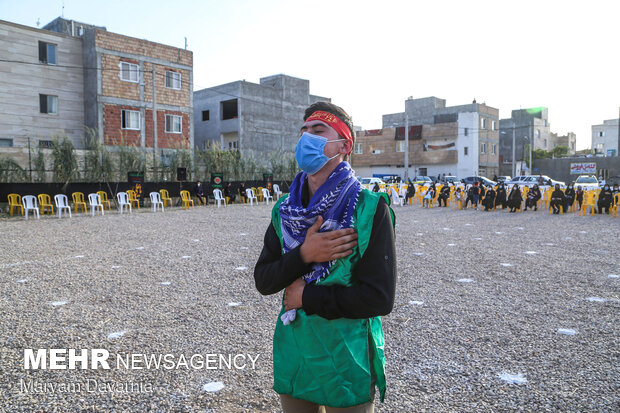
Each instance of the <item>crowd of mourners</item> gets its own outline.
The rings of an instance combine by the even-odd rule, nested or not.
[[[466,186],[463,182],[454,184],[449,181],[438,190],[434,183],[422,188],[427,188],[422,198],[422,207],[430,207],[432,202],[436,200],[439,207],[447,207],[451,192],[451,187],[456,186],[454,193],[454,202],[460,202],[463,209],[467,209],[469,205],[477,210],[479,206],[487,211],[497,208],[508,209],[511,214],[522,208],[525,212],[529,209],[538,210],[538,201],[542,198],[543,192],[538,184],[534,184],[525,194],[525,200],[519,185],[506,186],[504,183],[500,183],[495,187],[477,182]],[[562,211],[568,211],[571,206],[577,205],[579,210],[583,206],[585,190],[580,186],[575,187],[571,182],[563,191],[559,184],[546,190],[553,190],[549,199],[549,205],[553,210],[553,214],[558,214]],[[599,214],[604,212],[609,214],[611,208],[614,204],[614,195],[620,192],[619,185],[615,184],[612,189],[609,184],[605,184],[597,197],[596,210]],[[405,197],[405,203],[408,203],[410,198],[414,198],[416,193],[416,185],[409,181]],[[373,189],[376,193],[381,187],[377,183]]]

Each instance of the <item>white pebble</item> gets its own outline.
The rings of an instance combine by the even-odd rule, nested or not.
[[[520,230],[524,230],[524,227],[515,227],[515,229]]]
[[[530,255],[534,255],[538,253],[535,251],[527,251],[523,253]]]
[[[217,392],[223,389],[225,385],[221,382],[211,382],[204,385],[203,384],[202,390],[208,392]]]
[[[248,234],[246,233],[241,233],[238,235],[242,236],[246,236]]]
[[[246,247],[242,247],[239,249],[243,250],[247,250],[250,248]]]
[[[475,280],[468,278],[462,278],[458,280],[457,281],[457,282],[466,283],[471,283]]]
[[[85,256],[83,255],[78,255],[73,258],[82,258]]]
[[[117,265],[116,265],[110,267],[113,269],[117,269],[121,267]]]
[[[418,252],[412,254],[416,256],[421,256],[425,254]]]
[[[497,232],[497,231],[494,233],[499,235],[504,233],[502,232]]]
[[[511,267],[514,265],[510,263],[501,263],[500,265],[504,267]]]
[[[187,255],[180,257],[183,259],[188,259],[192,257],[190,256],[185,256]]]
[[[119,331],[121,332],[116,332],[112,333],[107,336],[108,339],[116,339],[121,337],[127,332],[123,331]]]
[[[444,227],[443,230],[447,230],[446,231],[450,230],[450,228]]]
[[[422,236],[425,234],[421,233],[416,233],[416,236]]]
[[[54,301],[49,303],[53,306],[61,306],[66,304],[70,301]]]
[[[586,299],[591,302],[606,302],[607,300],[607,299],[599,297],[587,297]]]
[[[471,226],[474,224],[468,223],[466,223],[465,226]]]
[[[474,240],[478,240],[479,241],[483,239],[481,238],[474,238]]]
[[[548,246],[554,246],[554,244],[552,243],[544,243],[541,245]]]
[[[585,234],[588,232],[586,231],[579,231],[580,234]]]
[[[18,283],[26,283],[27,281],[27,279],[21,279],[16,281]]]
[[[510,384],[513,384],[522,385],[528,382],[524,375],[520,373],[516,374],[509,373],[505,372],[502,372],[499,376],[500,379]]]
[[[424,302],[422,301],[413,300],[409,301],[409,304],[412,305],[420,306],[423,305]]]
[[[144,248],[142,245],[141,247],[137,247],[130,249],[133,250],[144,250]]]
[[[447,246],[456,246],[456,244],[450,243],[451,244],[447,244]]]
[[[245,266],[238,266],[240,267],[236,267],[235,270],[246,270],[249,268]]]
[[[195,239],[192,241],[196,242],[200,242],[200,240],[199,239]]]
[[[558,334],[569,335],[576,335],[577,333],[577,331],[573,329],[558,329],[557,332]]]
[[[163,286],[171,285],[171,282],[165,281],[166,282],[161,282],[160,285],[165,285]]]
[[[238,306],[242,304],[241,302],[230,302],[229,301],[228,306],[234,307]]]
[[[610,274],[609,273],[608,278],[620,278],[620,275],[616,274]]]

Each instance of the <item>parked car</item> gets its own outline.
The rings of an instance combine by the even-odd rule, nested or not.
[[[511,177],[509,176],[497,176],[497,181],[498,183],[502,182],[506,182],[511,180]]]
[[[562,187],[566,187],[565,182],[559,181],[554,180],[549,177],[545,175],[527,175],[525,176],[518,176],[513,178],[509,181],[505,182],[506,185],[512,185],[516,184],[520,186],[526,186],[531,187],[537,184],[540,186],[549,186],[547,182],[551,181],[551,186],[558,184]]]
[[[426,176],[415,176],[413,180],[411,181],[415,184],[423,185],[425,184],[429,184],[429,185],[433,183],[433,181],[430,177]]]
[[[375,184],[376,183],[377,183],[381,186],[386,184],[385,183],[381,178],[374,177],[371,177],[367,178],[361,178],[361,185],[367,189],[372,190]]]
[[[470,176],[463,179],[465,185],[471,185],[477,182],[481,183],[487,186],[493,186],[497,185],[497,183],[485,177],[479,176]]]
[[[444,177],[443,177],[442,181],[446,183],[450,183],[455,184],[461,181],[455,176],[446,176]]]
[[[599,182],[595,176],[591,175],[580,175],[575,181],[574,183],[575,187],[580,186],[585,190],[600,189],[600,185]]]

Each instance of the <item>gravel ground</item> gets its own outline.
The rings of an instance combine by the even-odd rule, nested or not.
[[[78,214],[70,220],[51,217],[26,221],[21,218],[0,218],[0,315],[0,405],[7,411],[145,411],[278,412],[278,399],[272,390],[271,339],[282,294],[264,297],[255,290],[252,273],[270,217],[270,207],[234,205],[226,208],[197,207],[189,211],[174,208],[155,214],[144,209],[131,215],[110,212],[103,217]],[[620,261],[618,236],[620,219],[607,216],[550,215],[543,211],[512,214],[505,212],[457,211],[447,208],[423,209],[417,206],[395,207],[399,280],[394,311],[383,319],[386,342],[388,388],[385,404],[377,403],[377,412],[570,411],[620,411]],[[194,354],[243,354],[258,358],[254,370],[246,357],[245,369],[116,369],[115,357],[142,353],[190,357]],[[111,355],[111,370],[23,370],[24,348],[107,349]],[[66,385],[53,391],[24,391],[21,384]],[[105,384],[130,386],[131,392],[105,391]],[[218,392],[205,391],[202,386],[216,382],[224,384]]]

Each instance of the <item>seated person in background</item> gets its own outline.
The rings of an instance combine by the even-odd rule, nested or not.
[[[601,214],[604,209],[606,213],[609,214],[610,207],[613,201],[613,193],[608,184],[605,185],[599,194],[597,203],[598,213]]]
[[[484,207],[484,211],[489,211],[494,208],[496,193],[492,186],[489,186],[485,194],[485,196],[482,202],[482,203]]]
[[[204,195],[204,189],[200,181],[197,181],[196,185],[195,185],[193,190],[194,194],[197,198],[200,204],[208,205],[208,199],[209,198]]]
[[[234,203],[235,198],[236,196],[233,191],[232,188],[230,181],[224,188],[224,196],[229,199],[226,201],[229,203]]]
[[[242,202],[245,203],[247,202],[247,195],[245,191],[246,191],[245,184],[244,182],[241,182],[238,191],[239,189],[239,192]]]
[[[512,188],[507,201],[507,205],[510,209],[511,214],[512,213],[521,208],[522,201],[522,197],[520,189],[518,185],[514,185]]]
[[[537,209],[537,203],[541,198],[541,193],[537,183],[528,191],[526,199],[524,211],[525,211],[529,208],[534,208],[535,212]]]
[[[556,184],[553,192],[551,196],[551,200],[550,205],[553,209],[553,213],[555,214],[559,214],[560,212],[560,208],[562,208],[565,203],[565,197],[564,193],[560,188],[559,184]]]
[[[457,204],[457,206],[462,206],[463,198],[463,192],[462,192],[460,187],[457,187],[455,191],[455,201]]]
[[[442,187],[437,199],[438,201],[438,205],[440,208],[443,200],[444,207],[447,207],[447,201],[450,195],[450,188],[448,184],[447,184]]]
[[[430,207],[431,205],[431,203],[435,193],[434,190],[434,186],[430,186],[432,187],[429,187],[425,195],[422,200],[423,206]]]
[[[506,207],[506,199],[507,195],[506,190],[503,183],[500,183],[498,186],[497,193],[496,191],[495,206],[496,208],[501,205],[504,210]]]

